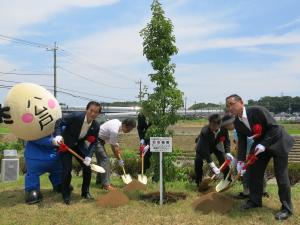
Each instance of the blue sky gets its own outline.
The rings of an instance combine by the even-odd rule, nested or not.
[[[241,0],[160,0],[167,16],[172,20],[179,54],[172,59],[176,64],[175,76],[178,86],[184,93],[189,106],[195,102],[223,102],[226,96],[233,93],[239,93],[245,100],[256,99],[262,96],[278,96],[282,94],[294,96],[300,95],[300,0],[266,0],[262,1],[256,0],[247,1]],[[22,1],[14,0],[6,1],[2,0],[1,7],[0,35],[5,35],[53,46],[55,40],[59,47],[57,60],[58,90],[80,96],[109,102],[116,101],[135,100],[138,93],[137,82],[140,78],[150,91],[153,87],[148,78],[151,68],[142,53],[142,40],[138,33],[149,21],[151,17],[150,5],[153,0],[32,0]],[[49,75],[42,76],[6,74],[2,72],[23,73],[38,73],[53,74],[53,53],[43,48],[24,46],[0,38],[0,84],[6,86],[12,85],[16,82],[26,81],[51,86],[53,82],[53,76]],[[72,105],[85,105],[88,100],[58,92],[58,101]],[[0,102],[4,101],[8,89],[0,88]]]

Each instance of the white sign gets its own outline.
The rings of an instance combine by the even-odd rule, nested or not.
[[[172,137],[150,137],[150,151],[153,152],[172,152]]]
[[[160,172],[160,205],[163,205],[163,168],[162,164],[163,156],[163,152],[172,152],[172,137],[150,137],[150,151],[153,152],[159,152]]]

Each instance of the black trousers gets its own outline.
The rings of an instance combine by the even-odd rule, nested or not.
[[[152,153],[150,151],[150,149],[149,149],[144,156],[144,171],[145,173],[147,169],[149,169],[151,164],[150,161]]]
[[[73,155],[69,152],[65,152],[61,154],[62,166],[63,166],[62,183],[62,191],[63,197],[69,197],[70,195],[70,186],[72,177],[71,173],[72,169],[72,159]],[[83,179],[81,191],[84,194],[89,192],[89,187],[91,179],[91,168],[87,166],[80,160],[76,157],[82,168],[83,174]],[[79,151],[75,149],[72,149],[77,153],[84,158],[84,155]]]
[[[282,208],[284,208],[291,212],[292,212],[293,208],[291,200],[291,192],[290,183],[288,175],[288,155],[284,156],[277,156],[273,155],[270,151],[266,150],[266,151],[258,155],[258,160],[254,164],[249,167],[249,179],[250,201],[260,206],[262,205],[263,183],[264,175],[267,165],[271,158],[273,158],[274,170],[275,176],[277,181],[278,189],[278,193],[280,200],[282,204]]]
[[[195,180],[197,185],[198,185],[202,182],[203,174],[203,162],[204,158],[200,153],[196,152],[195,165],[195,172],[196,176]],[[224,153],[220,151],[216,150],[215,149],[212,153],[216,156],[220,166],[224,163],[225,159]],[[227,167],[224,172],[224,177],[225,179],[229,171],[229,167]]]

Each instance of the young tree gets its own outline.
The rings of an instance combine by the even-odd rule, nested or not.
[[[175,44],[175,37],[173,33],[173,26],[171,20],[165,17],[165,14],[158,0],[154,0],[151,6],[152,16],[151,20],[144,29],[141,30],[140,34],[143,39],[143,53],[151,64],[153,68],[154,72],[149,75],[152,83],[154,83],[155,87],[152,93],[148,95],[148,99],[142,102],[142,111],[149,120],[152,125],[149,128],[147,132],[147,136],[168,136],[172,135],[167,131],[168,126],[175,124],[178,119],[176,112],[179,108],[183,106],[183,93],[177,88],[177,84],[173,75],[175,71],[175,64],[171,62],[171,57],[179,52]],[[154,160],[157,162],[155,164],[156,172],[158,167],[158,160]],[[157,177],[157,172],[155,174]]]

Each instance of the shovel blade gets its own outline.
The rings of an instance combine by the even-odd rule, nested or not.
[[[91,170],[92,170],[99,173],[105,173],[105,169],[102,167],[95,164],[90,164]]]
[[[132,181],[132,179],[130,175],[128,174],[124,174],[126,175],[122,175],[121,177],[124,183],[127,184],[131,183]]]
[[[146,185],[147,183],[147,176],[143,175],[144,174],[139,174],[138,176],[138,180],[141,184],[142,183]]]
[[[229,189],[230,187],[231,181],[230,181],[226,179],[225,180],[221,180],[218,185],[217,185],[215,189],[217,193],[218,192],[222,192]]]

